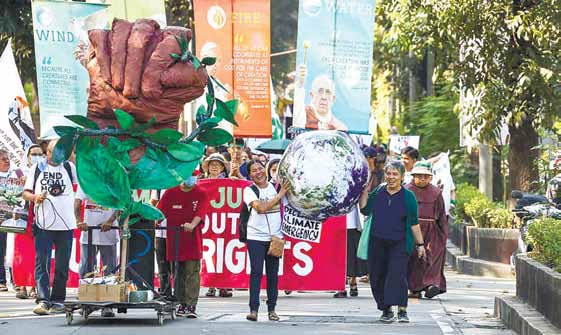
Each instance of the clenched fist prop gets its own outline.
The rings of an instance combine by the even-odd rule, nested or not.
[[[87,68],[90,78],[90,86],[88,104],[88,117],[97,122],[100,127],[116,124],[114,109],[121,109],[133,115],[137,121],[146,122],[154,116],[157,121],[152,130],[167,128],[176,129],[178,120],[183,109],[184,104],[202,95],[208,79],[207,73],[203,66],[196,70],[191,62],[179,62],[172,58],[170,54],[182,54],[176,38],[181,39],[184,35],[189,42],[192,37],[191,30],[180,27],[168,27],[161,30],[156,20],[140,19],[133,23],[124,20],[114,19],[111,30],[92,30],[88,32],[91,45],[88,55]]]

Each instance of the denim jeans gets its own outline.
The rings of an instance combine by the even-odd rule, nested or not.
[[[258,311],[260,303],[259,298],[261,286],[261,281],[263,274],[263,268],[264,262],[266,269],[267,293],[267,300],[268,312],[275,311],[278,294],[278,280],[279,258],[267,255],[270,243],[270,242],[251,240],[247,240],[247,247],[249,254],[251,268],[250,281],[250,311]]]
[[[73,230],[59,231],[54,231],[44,230],[34,226],[35,249],[36,253],[35,264],[35,277],[37,293],[37,303],[42,302],[46,302],[49,306],[53,303],[63,303],[66,297],[66,289],[72,245],[73,234]],[[53,244],[55,247],[55,267],[53,284],[51,291],[50,284],[50,267],[52,250]]]
[[[7,233],[0,232],[0,284],[5,284],[7,283],[6,278],[6,269],[4,265],[6,253],[7,245]]]
[[[89,255],[89,248],[88,244],[81,244],[80,259],[80,265],[79,272],[80,278],[84,278],[85,275],[93,271],[94,271],[94,266],[97,262],[97,253],[99,252],[101,256],[101,260],[104,267],[106,267],[102,274],[106,275],[110,275],[116,272],[117,245],[90,245],[94,250],[93,254],[94,260],[90,263],[88,259]]]

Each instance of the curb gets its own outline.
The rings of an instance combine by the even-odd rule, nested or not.
[[[495,298],[495,316],[502,319],[506,327],[514,331],[520,335],[546,335],[561,334],[561,330],[552,325],[543,315],[533,308],[526,304],[519,298],[515,296],[499,296]]]
[[[446,256],[446,262],[457,271],[465,274],[477,276],[487,276],[508,279],[515,279],[515,275],[510,265],[496,262],[492,262],[473,258],[463,254],[459,248],[450,241],[447,241]]]

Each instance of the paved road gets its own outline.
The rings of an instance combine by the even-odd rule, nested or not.
[[[167,334],[240,334],[262,333],[299,335],[304,334],[409,334],[422,335],[445,334],[486,335],[513,335],[510,331],[504,330],[501,322],[493,317],[493,296],[515,291],[514,281],[460,275],[452,271],[448,271],[449,292],[439,299],[427,300],[410,299],[409,313],[411,320],[411,324],[382,324],[377,321],[379,313],[375,308],[368,286],[361,284],[358,298],[335,299],[327,292],[297,293],[287,296],[281,293],[278,303],[277,311],[281,317],[281,322],[277,323],[266,321],[264,290],[263,292],[262,312],[259,323],[251,323],[245,320],[248,300],[247,291],[234,291],[235,298],[201,298],[198,307],[201,318],[196,320],[180,319],[166,322],[162,329],[158,327],[155,312],[146,310],[131,311],[127,314],[118,314],[116,319],[102,319],[96,311],[87,323],[76,314],[72,325],[67,327],[64,315],[58,315],[38,317],[31,313],[34,303],[29,300],[17,300],[12,292],[0,294],[0,334],[32,334],[39,332],[46,334],[151,334],[155,331],[163,331]]]

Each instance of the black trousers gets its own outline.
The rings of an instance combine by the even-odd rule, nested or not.
[[[381,239],[371,236],[368,259],[368,267],[370,275],[370,282],[372,293],[377,304],[377,308],[382,311],[392,306],[399,306],[406,307],[408,302],[408,292],[407,271],[409,256],[406,251],[405,244],[405,240],[398,241]]]
[[[172,291],[172,276],[174,273],[174,262],[166,261],[166,239],[162,238],[156,237],[155,243],[156,249],[156,257],[158,265],[158,275],[160,286],[159,293],[163,296],[170,298],[173,296]]]

